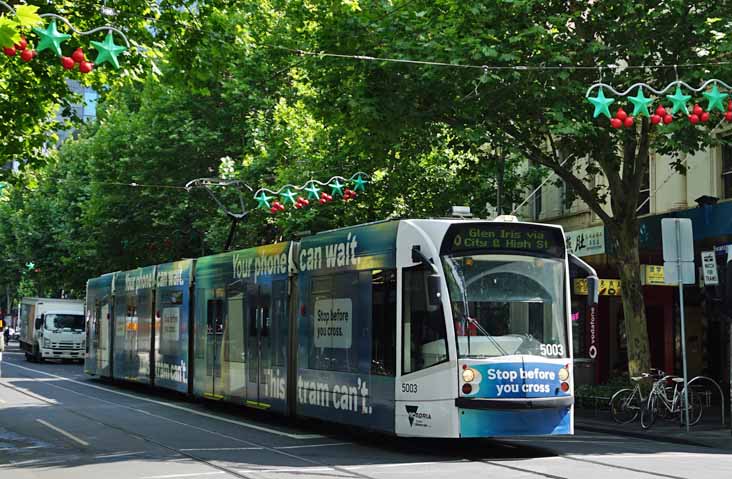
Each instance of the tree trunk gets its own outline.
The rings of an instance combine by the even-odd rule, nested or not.
[[[628,371],[631,376],[637,376],[641,373],[649,370],[651,366],[648,334],[640,272],[639,247],[639,232],[637,219],[633,218],[621,223],[614,233],[615,253],[615,258],[621,281],[621,294],[623,306],[625,330],[627,339]]]

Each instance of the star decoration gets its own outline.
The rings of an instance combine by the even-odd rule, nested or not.
[[[295,204],[296,200],[297,194],[294,192],[289,188],[286,189],[286,190],[279,194],[284,198],[283,201],[285,202],[289,201],[291,204]]]
[[[61,43],[71,37],[71,35],[58,32],[55,19],[50,24],[46,30],[36,27],[32,30],[41,37],[41,39],[37,47],[36,51],[40,52],[46,49],[51,49],[59,58],[62,54],[61,47]]]
[[[269,196],[263,191],[261,191],[260,195],[256,196],[255,199],[257,200],[258,204],[258,208],[260,208],[269,209],[270,207],[269,201],[273,198]]]
[[[718,89],[716,82],[713,87],[711,92],[704,92],[703,95],[707,98],[708,102],[707,111],[711,112],[715,108],[722,112],[726,112],[722,102],[729,95],[726,93],[720,93]]]
[[[342,196],[343,196],[343,189],[345,185],[341,184],[337,178],[333,181],[334,182],[327,185],[331,187],[333,196],[334,195],[338,194]]]
[[[684,95],[681,90],[680,86],[677,85],[674,95],[666,95],[673,105],[672,110],[672,114],[676,114],[680,110],[687,114],[689,113],[686,104],[691,97],[690,95]]]
[[[33,262],[29,262],[25,264],[27,265],[25,266],[29,269],[27,270],[33,270],[35,268],[35,264]]]
[[[114,44],[112,33],[110,31],[105,38],[104,42],[91,41],[91,43],[95,49],[99,52],[95,60],[96,65],[100,65],[106,62],[111,63],[116,69],[120,68],[117,56],[125,50],[125,47]]]
[[[628,99],[634,105],[634,109],[632,113],[632,116],[636,117],[640,115],[650,117],[648,106],[653,100],[644,96],[642,87],[639,87],[637,95],[634,97],[628,97]]]
[[[593,104],[595,108],[593,114],[593,118],[597,118],[601,113],[611,119],[611,115],[608,107],[616,100],[614,99],[605,97],[604,92],[602,87],[600,87],[596,97],[588,97],[587,100]]]
[[[365,191],[365,185],[369,182],[365,180],[364,180],[361,175],[357,175],[359,176],[353,181],[354,185],[354,191]]]
[[[304,190],[308,192],[308,198],[317,200],[320,196],[320,188],[317,187],[315,183],[311,181],[309,187],[304,188]]]

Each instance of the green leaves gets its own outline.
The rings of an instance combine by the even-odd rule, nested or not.
[[[0,19],[0,47],[11,47],[21,39],[18,29],[18,23],[14,21],[6,16],[2,16]]]
[[[19,4],[14,7],[16,12],[16,16],[17,22],[21,28],[33,27],[42,23],[42,19],[37,12],[39,8],[36,6]]]

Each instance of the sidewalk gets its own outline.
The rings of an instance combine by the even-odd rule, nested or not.
[[[628,424],[617,424],[612,418],[608,410],[576,409],[575,420],[575,428],[579,430],[599,432],[665,442],[723,449],[732,451],[732,432],[729,425],[722,425],[718,407],[705,409],[703,419],[696,425],[691,427],[689,434],[678,422],[660,419],[648,430],[643,430],[638,419]]]

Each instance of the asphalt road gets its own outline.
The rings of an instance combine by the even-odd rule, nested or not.
[[[194,403],[177,396],[155,393],[143,388],[118,385],[88,379],[79,364],[29,364],[18,351],[14,342],[3,357],[0,385],[0,478],[97,479],[207,479],[250,478],[254,479],[405,478],[589,478],[732,478],[732,455],[725,451],[584,432],[571,437],[460,441],[422,440],[385,437],[317,423],[291,424],[286,420],[257,412]]]

